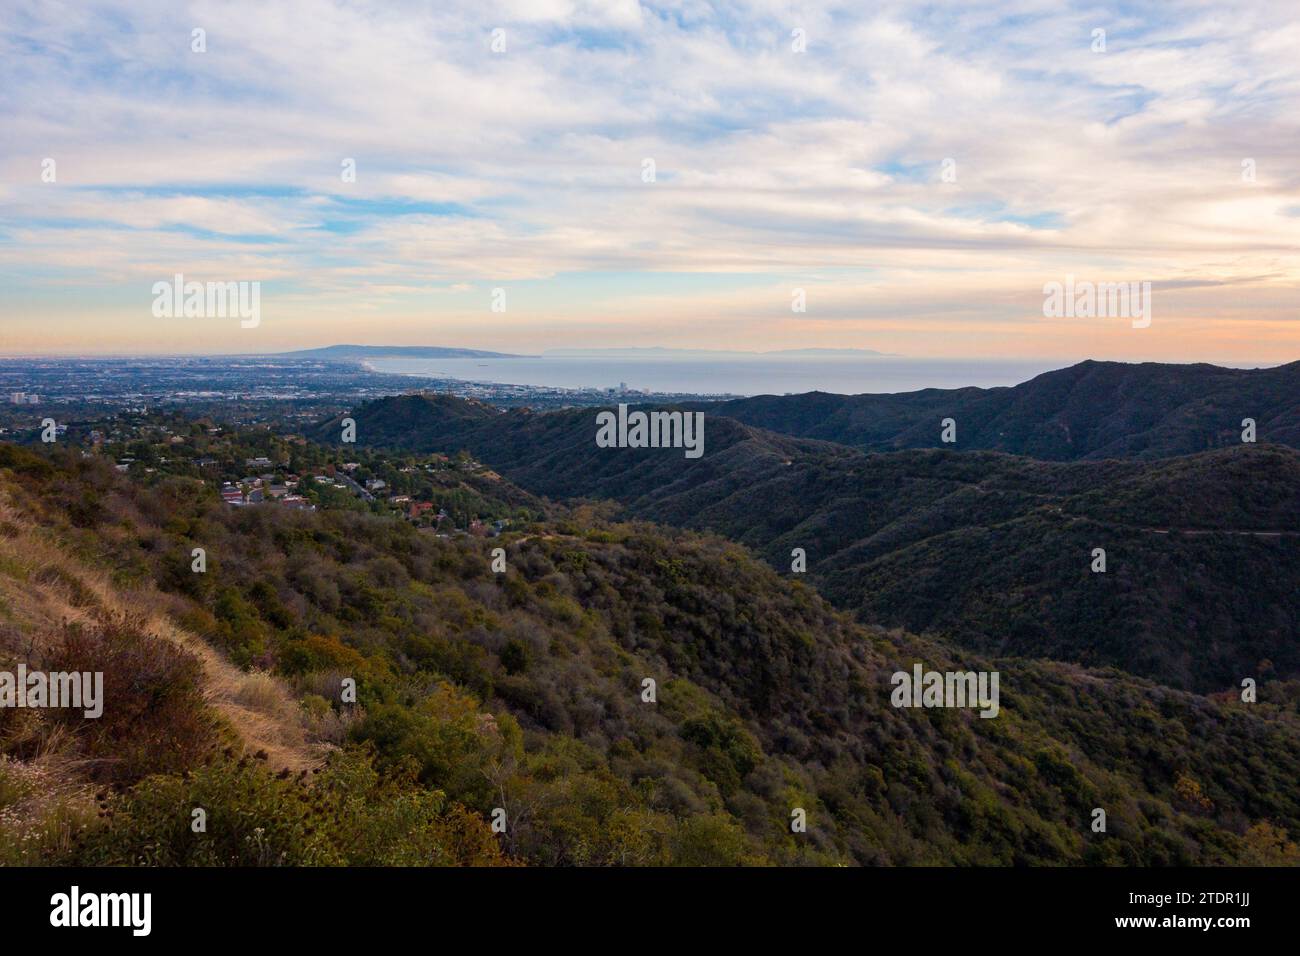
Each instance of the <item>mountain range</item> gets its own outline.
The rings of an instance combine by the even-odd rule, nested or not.
[[[281,353],[277,357],[296,359],[334,361],[355,361],[379,358],[423,358],[427,359],[464,358],[517,358],[522,356],[503,353],[470,349],[426,346],[376,346],[343,344]]]
[[[606,499],[618,502],[629,516],[722,534],[753,549],[777,569],[790,574],[794,548],[804,549],[809,577],[831,600],[869,622],[939,634],[974,650],[1116,667],[1175,686],[1203,691],[1226,689],[1248,676],[1300,677],[1300,587],[1300,452],[1284,444],[1242,443],[1240,433],[1211,428],[1208,408],[1227,416],[1227,398],[1198,404],[1201,415],[1187,413],[1187,395],[1212,375],[1202,367],[1140,366],[1121,373],[1086,365],[1035,379],[999,419],[1004,431],[1037,448],[1034,415],[1069,415],[1082,447],[1123,447],[1129,457],[1056,461],[949,446],[881,453],[767,431],[728,416],[755,408],[749,400],[706,406],[706,454],[690,462],[676,449],[600,449],[594,444],[594,411],[508,412],[440,395],[408,395],[381,399],[352,411],[360,443],[425,451],[468,448],[524,489],[556,499]],[[1285,396],[1277,379],[1300,372],[1296,364],[1277,371],[1227,374],[1220,381],[1236,383],[1236,401],[1260,409],[1260,435],[1286,440],[1296,392]],[[1152,441],[1127,443],[1105,437],[1118,405],[1129,413],[1141,405]],[[1202,444],[1204,433],[1222,446],[1187,456],[1154,458],[1153,449]],[[942,405],[923,392],[898,398],[923,402],[937,435]],[[831,397],[799,395],[782,406],[806,408]],[[337,441],[338,421],[322,424],[314,437]],[[1105,551],[1106,571],[1092,571],[1095,548]],[[1141,400],[1143,376],[1155,382]],[[967,441],[958,418],[958,447]],[[1093,402],[1081,398],[1092,381]]]
[[[106,676],[104,719],[0,708],[0,863],[104,865],[1143,865],[1283,864],[1300,862],[1300,661],[1296,653],[1300,452],[1272,434],[1163,458],[1135,446],[1126,457],[1050,460],[961,446],[920,448],[879,451],[775,432],[708,409],[703,457],[687,460],[680,449],[597,448],[595,408],[538,413],[417,393],[370,401],[301,435],[169,413],[114,423],[113,453],[67,442],[0,445],[0,661]],[[916,668],[1000,677],[997,719],[965,707],[897,707],[892,689]],[[225,503],[222,479],[253,459],[297,478],[301,506]],[[379,470],[411,508],[355,496],[331,476]],[[1154,428],[1177,447],[1175,387],[1151,388]],[[466,532],[416,524],[414,501],[465,513]],[[470,514],[502,517],[498,531],[468,530]],[[206,832],[190,828],[195,806],[208,813]],[[1088,435],[1101,427],[1073,409]]]
[[[894,394],[837,395],[819,392],[788,396],[759,396],[709,405],[707,411],[773,431],[879,451],[941,446],[941,421],[949,417],[956,423],[956,448],[999,451],[1049,460],[1155,457],[1192,453],[1240,443],[1244,418],[1254,420],[1258,440],[1300,446],[1300,361],[1272,368],[1245,370],[1206,365],[1133,364],[1085,361],[1012,387],[933,389]]]

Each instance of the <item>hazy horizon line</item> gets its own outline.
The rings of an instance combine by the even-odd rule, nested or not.
[[[699,355],[808,358],[843,356],[890,360],[980,364],[1005,363],[1051,365],[1055,368],[1066,368],[1089,362],[1135,365],[1151,364],[1170,365],[1208,365],[1230,369],[1277,368],[1300,360],[1300,356],[1284,360],[1271,360],[1150,359],[1049,356],[1042,357],[1009,355],[964,357],[907,354],[860,348],[831,348],[815,347],[758,351],[742,349],[711,349],[667,346],[601,346],[552,348],[539,353],[505,352],[482,346],[443,346],[412,344],[361,345],[354,343],[334,343],[325,345],[273,351],[230,352],[224,351],[106,352],[69,351],[65,352],[0,352],[0,361],[47,360],[142,360],[176,358],[232,359],[284,357],[333,348],[399,349],[440,348],[491,353],[496,355],[439,357],[445,360],[470,358],[487,360],[563,357],[563,353],[591,354],[628,353],[654,353],[672,355]]]

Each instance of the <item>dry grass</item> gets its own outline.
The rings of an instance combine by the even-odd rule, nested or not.
[[[195,656],[202,665],[206,701],[219,713],[250,752],[265,751],[269,768],[297,771],[321,765],[329,745],[310,742],[303,711],[278,680],[263,672],[244,673],[199,637],[178,627],[160,608],[168,603],[155,593],[119,591],[105,572],[87,567],[60,548],[49,532],[37,526],[15,503],[15,488],[0,478],[0,659],[22,659],[33,665],[54,651],[53,643],[68,622],[93,627],[109,619],[126,617],[142,621],[144,633],[171,642]]]

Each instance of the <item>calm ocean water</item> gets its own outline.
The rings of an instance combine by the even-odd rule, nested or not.
[[[379,372],[452,378],[465,381],[572,388],[610,388],[625,384],[630,390],[747,395],[797,393],[817,390],[845,394],[899,392],[927,388],[986,387],[1014,385],[1069,362],[1045,360],[945,360],[880,357],[741,357],[713,358],[695,357],[665,358],[544,356],[532,358],[479,359],[425,359],[381,358],[367,363]]]

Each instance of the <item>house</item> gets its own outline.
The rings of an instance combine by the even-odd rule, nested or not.
[[[429,502],[414,502],[410,504],[409,515],[410,519],[416,519],[422,515],[432,510],[434,506]]]
[[[238,487],[227,483],[222,487],[221,492],[222,499],[226,504],[243,506],[244,502],[244,498],[242,490]]]
[[[270,459],[265,457],[257,457],[255,458],[246,459],[246,467],[251,468],[267,468],[272,467],[272,463]]]
[[[387,487],[386,482],[381,479],[370,479],[365,482],[366,489],[372,491],[378,491]]]

